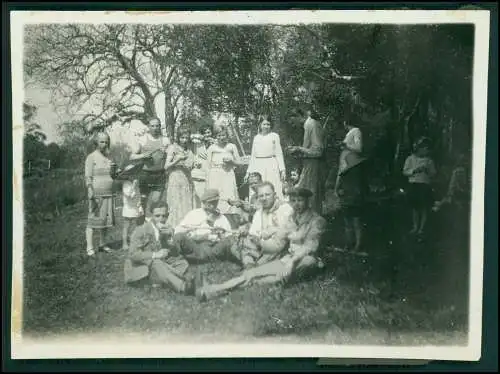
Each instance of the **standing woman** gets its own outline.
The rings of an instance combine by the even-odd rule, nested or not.
[[[359,251],[362,243],[362,229],[361,216],[363,206],[367,191],[367,184],[365,179],[366,173],[364,169],[364,165],[362,133],[359,128],[344,122],[344,127],[347,133],[341,144],[342,149],[339,161],[339,166],[335,188],[335,194],[338,200],[341,212],[344,218],[346,246],[354,251]]]
[[[110,249],[105,242],[107,230],[115,225],[114,209],[113,186],[113,180],[117,172],[116,165],[109,157],[110,139],[108,134],[102,132],[97,134],[96,149],[87,156],[85,163],[85,179],[88,193],[89,205],[88,221],[86,231],[87,255],[91,256],[95,254],[96,250],[94,246],[94,232],[99,231],[99,244],[98,249],[109,253]]]
[[[263,181],[271,182],[275,188],[277,196],[281,201],[283,198],[283,183],[286,177],[286,172],[281,144],[279,135],[272,131],[272,125],[266,118],[259,124],[259,133],[254,137],[252,147],[251,155],[248,168],[244,179],[247,180],[249,175],[256,172],[261,175]],[[250,196],[254,192],[250,188]]]
[[[168,184],[166,196],[166,200],[169,207],[169,216],[167,222],[170,226],[175,227],[185,216],[189,212],[195,208],[195,194],[194,185],[191,176],[191,172],[194,166],[194,155],[190,148],[190,135],[188,131],[180,130],[177,135],[177,141],[168,148],[166,160],[164,167],[166,171],[168,180]]]
[[[207,151],[207,163],[208,167],[207,180],[207,189],[215,189],[219,191],[220,198],[218,206],[219,211],[223,214],[228,213],[232,213],[232,208],[228,201],[233,200],[239,200],[235,174],[234,170],[235,166],[240,165],[239,154],[235,145],[228,142],[228,134],[226,128],[220,128],[216,135],[216,142],[209,147]]]
[[[201,205],[201,198],[206,188],[207,166],[207,149],[213,142],[211,129],[207,127],[198,134],[192,134],[191,137],[193,145],[193,149],[195,160],[195,167],[191,173],[194,185],[196,198],[196,206],[198,209]]]
[[[313,194],[311,201],[311,208],[317,212],[320,212],[323,198],[323,186],[322,169],[321,171],[324,149],[323,130],[319,122],[319,118],[316,112],[311,109],[307,111],[304,126],[303,146],[293,146],[288,149],[292,154],[302,159],[302,171],[296,187],[309,189]],[[303,115],[302,110],[298,110],[299,115]]]

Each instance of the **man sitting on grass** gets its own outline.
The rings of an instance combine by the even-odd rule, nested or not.
[[[257,194],[259,201],[259,207],[253,216],[252,222],[250,226],[240,228],[243,239],[239,245],[240,249],[240,260],[244,268],[249,268],[269,262],[280,256],[280,255],[286,247],[286,238],[280,235],[293,211],[292,207],[287,203],[278,200],[273,185],[269,182],[263,182],[257,186]]]
[[[256,172],[250,173],[248,178],[249,188],[254,193],[249,196],[247,200],[243,201],[239,200],[234,200],[229,201],[229,204],[238,208],[240,208],[243,214],[241,214],[242,218],[241,222],[247,223],[252,221],[253,216],[258,208],[259,202],[257,192],[258,185],[262,183],[262,177],[260,173]]]
[[[188,267],[188,263],[178,252],[172,241],[173,229],[166,224],[169,213],[167,203],[163,201],[155,201],[150,206],[151,219],[135,229],[131,236],[129,254],[126,260],[124,269],[125,281],[128,284],[136,284],[141,281],[148,280],[156,287],[163,285],[171,286],[176,292],[194,295],[195,285],[194,277],[187,277]]]
[[[281,235],[286,238],[289,244],[288,253],[278,259],[244,271],[241,275],[222,284],[202,285],[196,291],[198,299],[202,301],[222,295],[234,289],[249,286],[252,282],[261,283],[287,283],[290,279],[303,277],[307,273],[323,267],[323,263],[317,255],[321,237],[325,229],[326,221],[310,208],[311,191],[303,188],[294,188],[289,192],[290,202],[294,212],[288,219],[285,227]]]
[[[218,191],[214,189],[207,189],[201,197],[202,203],[202,208],[198,208],[191,211],[187,214],[175,229],[174,240],[175,245],[188,261],[198,263],[209,262],[225,258],[228,254],[232,244],[232,229],[227,217],[219,212],[217,208],[220,196]]]

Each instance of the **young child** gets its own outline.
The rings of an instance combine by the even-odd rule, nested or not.
[[[409,199],[412,207],[413,227],[410,234],[415,234],[422,235],[424,232],[428,213],[433,204],[432,183],[432,179],[436,174],[436,170],[434,162],[430,157],[430,143],[427,138],[423,138],[416,143],[414,149],[414,153],[407,157],[404,165],[403,174],[409,179],[408,194]]]
[[[135,178],[130,180],[125,180],[122,187],[123,199],[123,204],[122,215],[124,219],[122,239],[123,241],[123,249],[128,250],[129,246],[129,235],[132,230],[139,225],[139,220],[144,214],[143,208],[141,202],[141,194],[139,188],[139,181]]]
[[[453,205],[461,209],[466,204],[469,199],[469,189],[468,191],[469,184],[466,165],[466,158],[464,154],[460,154],[456,159],[456,163],[451,176],[446,194],[441,200],[435,202],[433,209],[433,211],[438,211],[446,205]]]

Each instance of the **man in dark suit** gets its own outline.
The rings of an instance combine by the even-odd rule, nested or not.
[[[173,229],[166,224],[168,216],[168,205],[163,201],[153,202],[150,209],[151,215],[151,219],[135,229],[132,233],[129,254],[125,262],[124,274],[126,284],[133,284],[141,281],[148,280],[152,282],[154,286],[167,285],[177,292],[187,294],[193,295],[195,290],[195,280],[193,276],[187,276],[189,265],[185,258],[182,257],[172,241]]]

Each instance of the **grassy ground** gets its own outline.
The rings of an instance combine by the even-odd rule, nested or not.
[[[132,288],[123,284],[123,265],[125,254],[120,248],[120,220],[112,234],[115,251],[109,254],[99,253],[91,259],[86,256],[84,235],[86,207],[84,202],[65,209],[62,214],[49,220],[26,225],[24,257],[24,292],[23,329],[25,336],[46,336],[50,334],[79,334],[98,333],[141,334],[145,337],[177,336],[219,341],[279,337],[285,341],[349,344],[380,344],[399,345],[422,344],[466,344],[467,318],[467,242],[460,246],[439,240],[417,245],[403,235],[392,235],[402,229],[396,226],[383,228],[377,222],[394,220],[389,211],[379,211],[368,220],[368,259],[326,250],[327,268],[315,278],[283,288],[276,286],[255,286],[249,289],[236,291],[222,298],[200,303],[193,297],[179,295],[166,289]],[[200,266],[210,283],[226,280],[239,270],[228,262]],[[338,225],[334,222],[329,237],[336,242]],[[400,217],[393,222],[404,222]],[[388,219],[381,221],[379,214]]]

